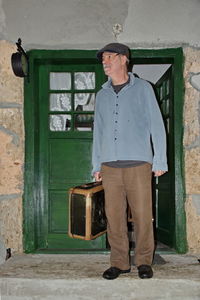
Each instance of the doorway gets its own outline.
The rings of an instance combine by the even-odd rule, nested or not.
[[[156,246],[156,250],[162,242],[162,248],[168,249],[173,246],[174,227],[175,221],[174,190],[175,186],[174,177],[174,145],[173,138],[174,132],[173,127],[174,113],[173,106],[174,100],[173,79],[172,75],[173,71],[173,64],[151,64],[143,65],[136,64],[133,68],[133,73],[137,76],[150,82],[154,90],[162,115],[165,126],[167,141],[167,150],[168,172],[160,177],[152,178],[153,192],[153,204],[154,226],[154,231]]]
[[[95,94],[100,88],[105,79],[102,68],[95,57],[96,51],[88,50],[68,50],[56,51],[34,50],[29,52],[30,72],[30,79],[25,81],[25,119],[26,141],[25,187],[24,198],[24,248],[26,252],[45,252],[62,253],[86,251],[104,251],[106,246],[105,235],[91,242],[70,239],[67,235],[67,190],[72,186],[91,181],[91,152],[93,108]],[[182,169],[182,133],[183,79],[182,75],[183,59],[182,48],[177,49],[153,50],[131,50],[135,66],[166,65],[170,66],[163,76],[156,82],[156,91],[168,133],[170,172],[154,183],[157,232],[158,240],[174,248],[177,252],[184,253],[186,249],[184,200]],[[85,102],[86,98],[91,100]]]

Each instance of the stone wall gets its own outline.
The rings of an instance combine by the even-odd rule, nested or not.
[[[185,67],[184,71],[185,83],[185,93],[184,116],[184,139],[185,161],[185,180],[186,202],[187,232],[187,236],[189,251],[190,252],[200,253],[200,50],[189,48],[184,49],[185,57]]]
[[[23,79],[14,76],[11,66],[11,56],[13,52],[16,52],[16,46],[5,41],[0,41],[0,121],[0,237],[5,244],[6,248],[11,248],[13,252],[21,252],[23,248],[22,245],[22,204],[23,182],[24,146],[24,136],[23,113]]]

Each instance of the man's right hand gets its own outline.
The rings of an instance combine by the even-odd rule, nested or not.
[[[95,172],[94,175],[96,182],[98,182],[102,181],[101,173],[99,172]]]

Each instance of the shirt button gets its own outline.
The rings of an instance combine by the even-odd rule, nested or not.
[[[114,122],[117,123],[117,121]]]
[[[117,138],[114,139],[117,140]]]
[[[118,106],[118,104],[115,105]]]

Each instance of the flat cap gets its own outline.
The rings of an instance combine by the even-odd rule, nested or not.
[[[129,47],[123,44],[119,43],[111,43],[105,46],[97,52],[97,57],[101,62],[102,60],[102,55],[104,52],[108,52],[121,54],[126,56],[129,60],[130,56],[130,51]]]

